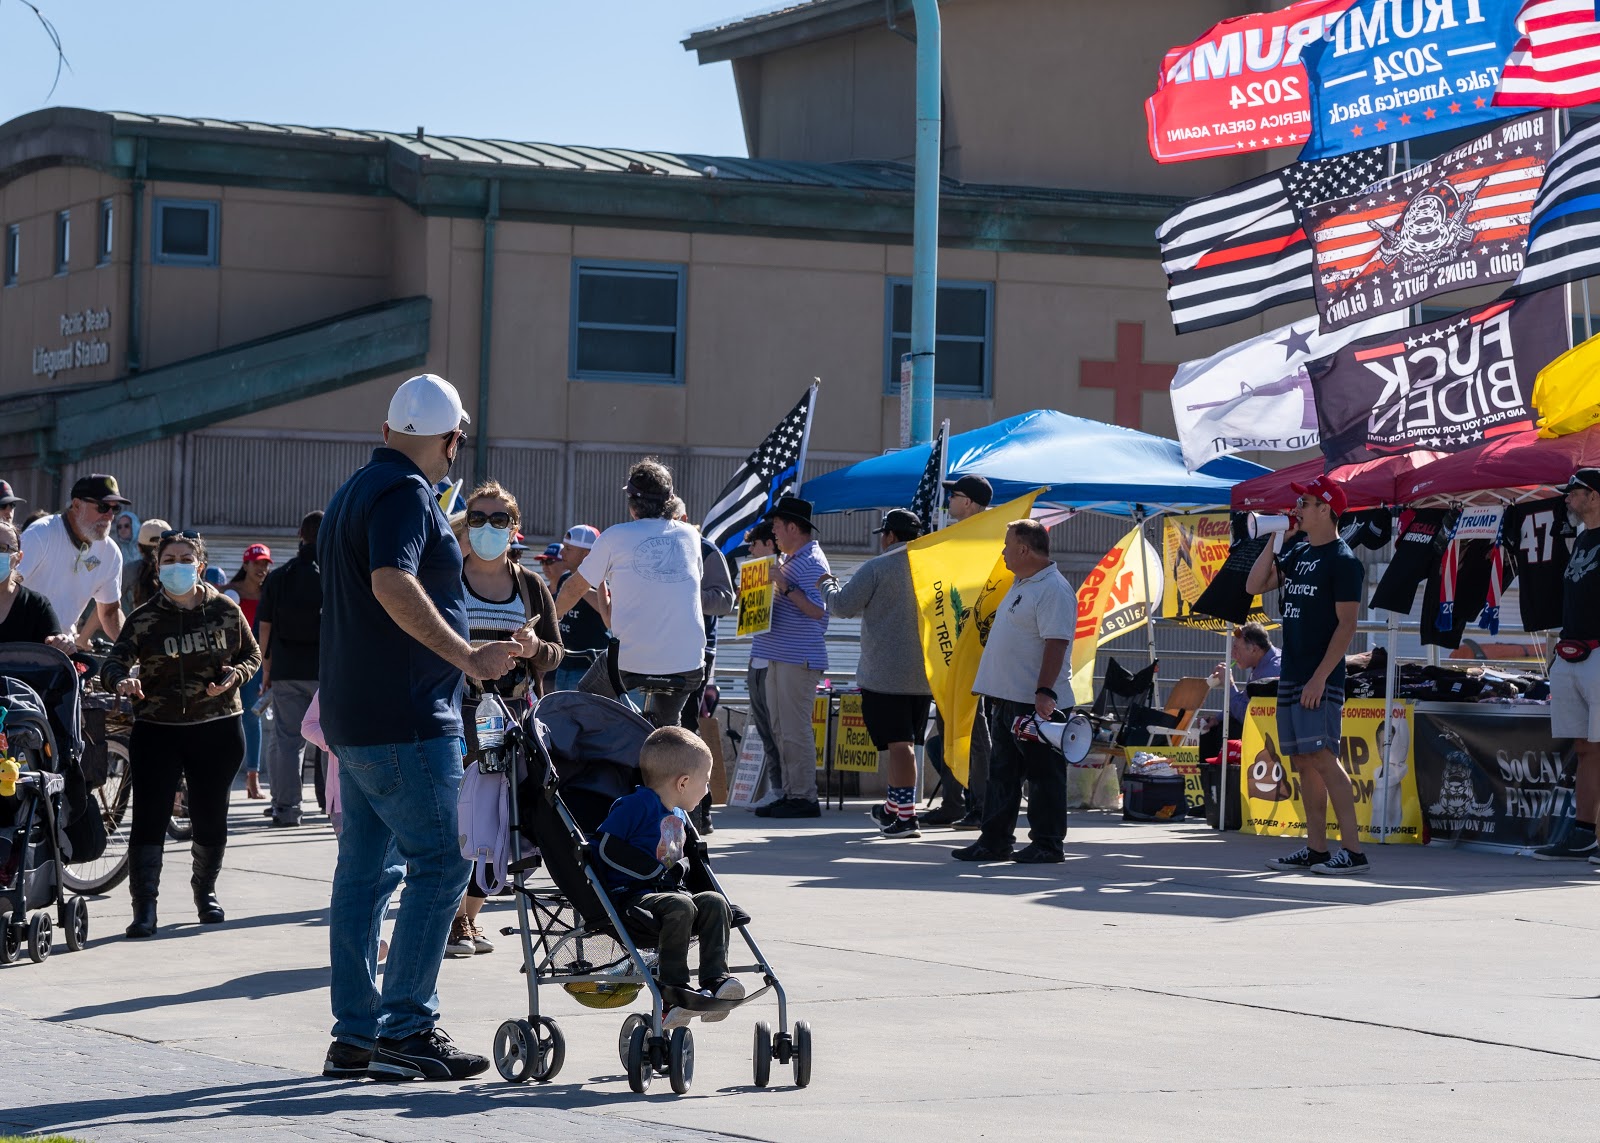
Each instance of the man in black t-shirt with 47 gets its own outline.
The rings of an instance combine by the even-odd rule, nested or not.
[[[1282,555],[1274,555],[1275,544],[1265,548],[1252,567],[1246,585],[1252,595],[1280,586],[1283,623],[1282,663],[1277,696],[1278,747],[1299,777],[1307,830],[1307,845],[1292,855],[1267,862],[1269,869],[1288,872],[1308,870],[1323,875],[1365,874],[1370,867],[1361,850],[1352,783],[1338,761],[1345,682],[1344,656],[1356,631],[1364,582],[1364,567],[1338,535],[1338,525],[1348,503],[1341,487],[1324,475],[1308,483],[1290,485],[1299,496],[1293,514],[1301,532],[1288,538]],[[1326,815],[1330,797],[1344,848],[1337,854],[1329,854],[1326,840]]]

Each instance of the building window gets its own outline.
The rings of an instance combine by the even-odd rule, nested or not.
[[[937,291],[937,311],[935,349],[935,378],[937,395],[955,397],[985,397],[990,395],[991,332],[993,313],[993,283],[940,282]],[[912,289],[910,279],[893,278],[888,281],[887,298],[885,392],[898,392],[902,356],[910,352]]]
[[[71,228],[70,211],[60,211],[56,216],[55,239],[55,270],[57,274],[64,274],[69,270]]]
[[[17,283],[20,269],[20,225],[12,224],[6,227],[4,258],[4,286],[12,286]]]
[[[112,199],[101,200],[99,211],[99,235],[97,264],[103,265],[111,262],[114,246],[114,204]]]
[[[192,200],[157,199],[154,204],[154,248],[153,261],[158,264],[201,266],[215,266],[218,260],[218,203]]]
[[[686,270],[682,265],[575,260],[573,270],[569,368],[572,379],[683,383],[684,333],[686,302]]]

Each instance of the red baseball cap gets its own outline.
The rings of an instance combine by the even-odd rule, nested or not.
[[[1304,484],[1292,482],[1290,487],[1296,494],[1309,496],[1321,500],[1328,505],[1335,516],[1341,516],[1345,514],[1347,506],[1347,498],[1341,486],[1324,475]]]
[[[242,563],[263,562],[273,563],[271,552],[267,545],[260,543],[256,543],[248,546],[242,554]]]

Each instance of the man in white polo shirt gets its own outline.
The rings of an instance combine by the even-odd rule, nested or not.
[[[974,693],[986,696],[992,742],[982,833],[975,844],[953,851],[954,858],[965,861],[1011,861],[1040,864],[1061,862],[1067,825],[1065,757],[1040,741],[1019,741],[1012,730],[1017,719],[1026,715],[1049,721],[1062,695],[1071,695],[1069,650],[1078,610],[1074,593],[1049,556],[1047,529],[1036,521],[1023,519],[1009,523],[1002,558],[1015,579],[996,612],[973,687]],[[1029,782],[1030,845],[1013,854],[1023,779]]]
[[[70,505],[63,513],[42,518],[26,529],[22,539],[23,555],[18,571],[27,587],[47,597],[61,622],[76,636],[75,627],[91,598],[96,602],[100,628],[114,641],[120,634],[124,618],[120,607],[122,558],[118,545],[109,538],[112,520],[131,501],[121,494],[114,476],[93,473],[77,480],[72,487]]]

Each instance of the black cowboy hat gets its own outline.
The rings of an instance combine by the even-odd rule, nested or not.
[[[809,501],[793,496],[783,496],[767,515],[766,520],[781,518],[788,519],[813,529],[812,505]]]

